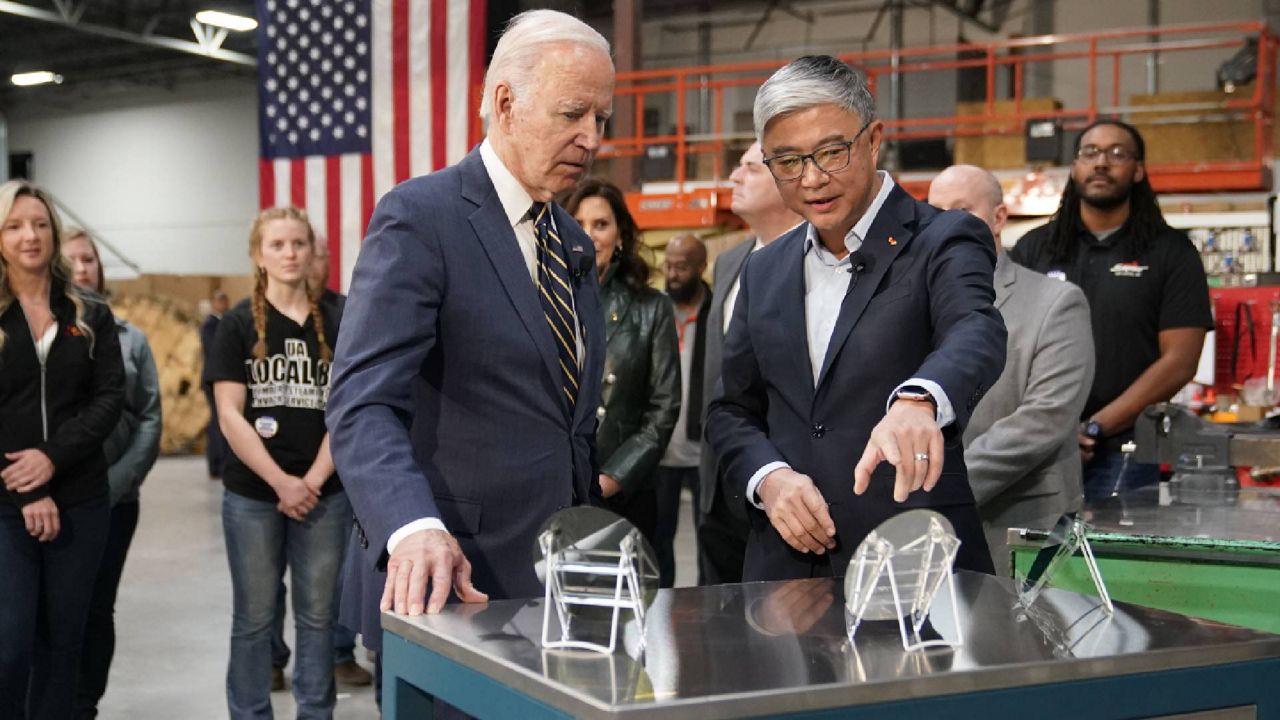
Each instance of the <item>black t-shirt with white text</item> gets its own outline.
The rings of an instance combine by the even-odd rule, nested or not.
[[[1095,377],[1082,416],[1088,418],[1119,396],[1160,357],[1159,332],[1177,328],[1214,328],[1205,272],[1200,254],[1184,232],[1164,226],[1140,257],[1133,257],[1123,249],[1130,229],[1127,225],[1100,240],[1088,231],[1082,232],[1073,260],[1054,260],[1047,249],[1052,222],[1027,232],[1010,252],[1011,260],[1050,277],[1071,282],[1082,288],[1089,302],[1096,357]],[[1104,446],[1114,448],[1133,436],[1131,430],[1106,438]]]
[[[330,383],[330,363],[321,359],[319,340],[311,316],[300,325],[266,302],[266,358],[258,361],[252,354],[257,340],[250,300],[245,300],[226,313],[219,324],[207,376],[211,382],[228,381],[246,385],[246,397],[243,415],[256,432],[274,461],[285,473],[302,477],[313,464],[326,432],[324,417]],[[228,458],[223,477],[227,490],[252,499],[277,502],[278,498],[270,486],[233,454]],[[333,303],[322,300],[319,306],[324,319],[325,339],[331,349],[336,345],[341,311]],[[322,496],[342,491],[338,476],[334,473],[322,487]]]

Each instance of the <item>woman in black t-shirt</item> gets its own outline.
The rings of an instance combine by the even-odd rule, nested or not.
[[[336,306],[314,300],[305,283],[316,240],[305,212],[294,207],[265,209],[255,220],[250,230],[250,254],[257,268],[254,295],[226,314],[218,327],[210,369],[220,426],[233,452],[224,470],[223,523],[234,594],[231,652],[227,678],[228,704],[231,718],[270,716],[271,637],[277,588],[286,563],[290,569],[297,642],[293,689],[300,717],[331,717],[335,699],[331,637],[337,578],[352,520],[352,510],[334,471],[324,419],[329,383],[332,342],[336,339],[341,313]]]

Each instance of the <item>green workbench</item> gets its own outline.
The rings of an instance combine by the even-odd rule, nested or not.
[[[1161,483],[1085,508],[1083,515],[1092,528],[1088,536],[1109,593],[1113,599],[1280,634],[1280,491],[1265,489],[1220,490],[1212,492],[1182,488],[1177,484]],[[1045,530],[1015,529],[1008,532],[1012,571],[1018,576],[1024,573],[1047,534]],[[1082,556],[1078,553],[1055,572],[1050,584],[1077,592],[1094,594],[1093,584]]]

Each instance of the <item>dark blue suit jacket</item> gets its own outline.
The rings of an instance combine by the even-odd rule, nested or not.
[[[553,217],[570,254],[571,267],[588,268],[575,281],[574,297],[584,345],[581,387],[572,421],[568,420],[554,340],[508,219],[476,148],[457,165],[398,185],[378,203],[355,268],[335,360],[327,413],[332,452],[362,532],[354,533],[345,569],[342,624],[363,631],[366,644],[380,642],[378,603],[385,580],[386,543],[392,532],[420,517],[440,517],[473,565],[473,584],[494,599],[538,596],[544,592],[533,571],[535,532],[552,513],[598,494],[592,448],[604,354],[604,335],[592,243],[572,218],[557,206]]]
[[[783,461],[812,478],[829,505],[837,530],[837,548],[826,557],[800,553],[787,546],[761,510],[749,506],[750,532],[743,580],[772,580],[842,573],[857,545],[878,523],[908,507],[935,507],[951,518],[963,543],[957,565],[990,571],[990,561],[966,476],[960,435],[983,392],[998,380],[1005,358],[1006,330],[993,302],[994,244],[987,226],[961,210],[943,213],[894,187],[874,220],[861,249],[866,262],[843,301],[816,388],[808,356],[805,315],[804,257],[807,222],[749,257],[743,272],[735,313],[724,345],[721,389],[709,407],[706,433],[731,486],[743,497],[750,476],[769,462]],[[901,506],[891,499],[895,468],[883,462],[873,474],[869,490],[862,496],[853,495],[853,471],[895,387],[914,376],[939,383],[953,406],[957,419],[943,431],[947,441],[942,479],[931,493],[915,492]]]

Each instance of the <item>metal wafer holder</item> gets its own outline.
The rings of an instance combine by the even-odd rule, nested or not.
[[[940,647],[955,648],[963,645],[963,632],[956,611],[957,607],[952,569],[960,544],[950,523],[944,516],[929,510],[920,509],[906,512],[885,521],[861,542],[849,564],[845,578],[846,616],[847,631],[851,644],[863,621],[897,620],[903,648],[908,652]],[[950,597],[950,605],[957,637],[953,641],[927,631],[928,618],[937,594],[945,584]]]
[[[538,536],[535,560],[536,569],[545,586],[543,622],[541,641],[545,649],[576,649],[611,654],[618,648],[622,630],[627,621],[634,622],[640,649],[643,650],[645,613],[656,592],[658,576],[654,553],[639,531],[625,519],[600,508],[578,507],[564,510],[551,517]]]

